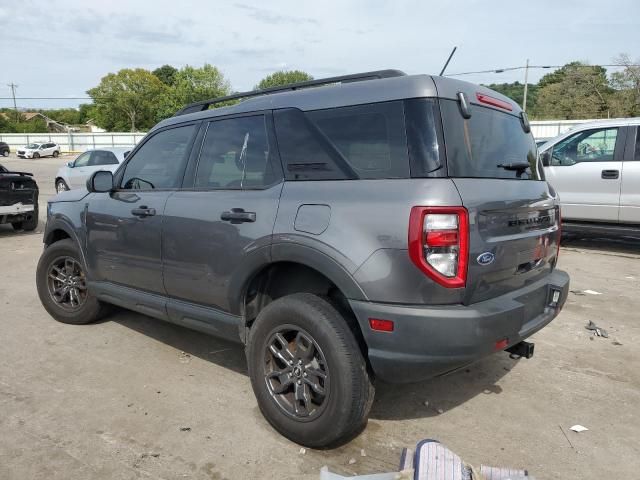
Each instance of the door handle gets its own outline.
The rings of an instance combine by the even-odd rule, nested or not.
[[[220,219],[224,221],[228,221],[235,224],[246,222],[256,222],[256,212],[246,212],[241,208],[234,208],[229,211],[225,211],[220,215]]]
[[[604,179],[618,179],[619,177],[619,170],[602,170],[601,174],[601,178]]]
[[[143,218],[150,216],[155,216],[157,211],[153,208],[149,208],[145,206],[140,206],[139,208],[135,208],[131,210],[131,214],[135,216],[137,216]]]

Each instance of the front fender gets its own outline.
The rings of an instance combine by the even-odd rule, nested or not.
[[[55,214],[47,220],[43,237],[43,243],[45,244],[45,248],[51,245],[54,241],[56,237],[56,232],[62,231],[71,238],[78,247],[82,260],[85,266],[87,265],[84,247],[85,243],[82,239],[82,232],[78,229],[74,228],[73,223],[68,217],[60,214]]]

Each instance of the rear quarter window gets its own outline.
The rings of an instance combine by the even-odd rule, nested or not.
[[[519,117],[490,108],[471,104],[471,118],[466,119],[461,115],[457,101],[444,99],[440,101],[447,158],[447,168],[449,177],[494,178],[526,180],[541,180],[538,168],[536,144],[532,135],[524,132]],[[504,168],[499,165],[518,164],[526,162],[530,166],[525,170],[515,170]]]
[[[285,174],[288,180],[333,180],[356,179],[408,178],[410,174],[404,118],[403,102],[396,101],[302,112],[297,109],[287,109],[275,111],[274,118],[280,153],[285,169]]]

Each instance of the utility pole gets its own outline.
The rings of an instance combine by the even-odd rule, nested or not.
[[[528,84],[528,77],[529,63],[529,59],[527,59],[526,62],[525,70],[524,87],[524,92],[523,103],[522,108],[525,113],[526,111],[527,104]]]
[[[19,115],[17,107],[15,93],[15,89],[19,86],[13,83],[11,83],[7,85],[11,88],[14,106],[15,114],[15,118],[16,124],[18,123],[19,119]]]

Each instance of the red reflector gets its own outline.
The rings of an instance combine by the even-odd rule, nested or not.
[[[508,339],[506,338],[501,340],[500,340],[495,343],[495,348],[494,346],[495,351],[504,350],[508,345]]]
[[[426,244],[431,247],[450,246],[454,246],[458,244],[458,230],[443,230],[437,231],[427,231],[426,238]]]
[[[510,111],[514,110],[511,104],[505,101],[480,93],[476,93],[477,100],[482,103],[489,105],[506,110]]]
[[[394,322],[389,320],[369,318],[369,322],[371,329],[375,331],[392,332],[394,329]]]

